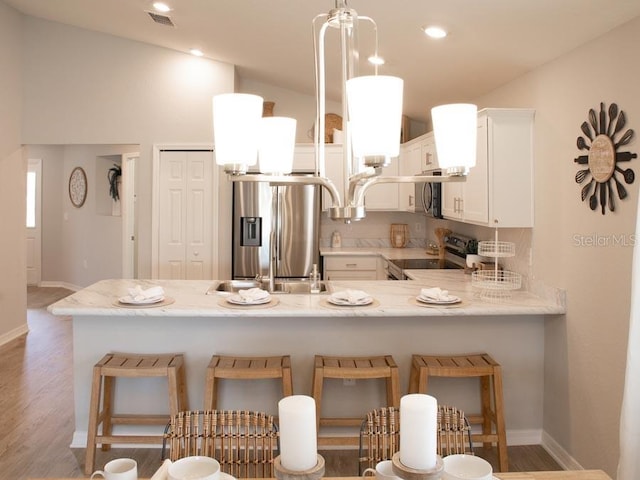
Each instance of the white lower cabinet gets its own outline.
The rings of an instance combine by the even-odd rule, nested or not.
[[[379,256],[352,255],[342,255],[338,256],[324,256],[324,280],[377,280],[379,276],[378,271],[378,262]]]
[[[478,111],[478,136],[476,166],[472,168],[465,183],[443,183],[443,193],[442,210],[444,217],[469,223],[499,227],[522,228],[533,226],[533,129],[534,111],[529,109],[495,109],[491,108]]]

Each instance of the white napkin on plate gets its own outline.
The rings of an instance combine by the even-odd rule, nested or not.
[[[332,298],[338,301],[345,301],[351,304],[358,304],[367,301],[372,297],[364,291],[348,289],[346,290],[336,292],[331,295]]]
[[[168,469],[171,464],[172,464],[171,460],[167,459],[166,458],[160,467],[153,475],[150,480],[167,480],[168,476]]]
[[[143,289],[139,284],[135,287],[127,289],[132,300],[137,301],[142,301],[155,298],[159,298],[164,295],[164,291],[161,286],[157,286],[151,287],[147,289]]]
[[[434,287],[432,288],[425,288],[421,289],[420,296],[427,299],[431,300],[440,301],[447,301],[452,299],[447,290],[440,289],[439,287]]]
[[[253,302],[265,299],[270,297],[270,293],[265,290],[258,288],[251,288],[249,289],[242,289],[238,291],[238,294],[244,302]]]

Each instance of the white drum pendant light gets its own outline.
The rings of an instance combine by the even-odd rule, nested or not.
[[[388,165],[391,158],[399,155],[402,112],[403,80],[397,77],[387,76],[361,76],[347,80],[346,84],[347,98],[352,145],[354,157],[364,161],[365,165],[372,166],[381,166]]]
[[[432,108],[431,112],[439,167],[449,174],[466,174],[471,167],[475,166],[476,160],[477,126],[477,106],[472,104],[449,104]]]
[[[285,117],[265,117],[261,119],[259,147],[259,166],[261,173],[282,175],[291,173],[293,165],[296,129],[296,119]]]
[[[245,173],[248,167],[256,164],[258,153],[258,143],[260,124],[263,108],[263,98],[257,95],[232,93],[213,96],[213,122],[216,164],[225,166],[225,171],[232,173]]]

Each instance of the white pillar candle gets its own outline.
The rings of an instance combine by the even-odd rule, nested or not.
[[[420,470],[429,470],[434,469],[436,465],[437,419],[437,402],[434,397],[422,394],[410,394],[402,397],[400,405],[400,460],[403,465],[410,468]]]
[[[279,418],[280,448],[280,460],[283,467],[288,470],[298,472],[312,469],[317,463],[316,405],[312,397],[301,395],[293,395],[281,399],[278,404]]]

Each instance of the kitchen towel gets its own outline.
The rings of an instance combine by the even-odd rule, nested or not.
[[[147,289],[142,289],[141,285],[136,285],[135,287],[127,289],[132,300],[139,302],[150,299],[158,298],[158,299],[164,296],[164,289],[160,286],[151,287]]]
[[[426,299],[437,301],[450,301],[453,297],[449,295],[448,291],[441,289],[438,287],[434,287],[432,288],[425,288],[421,289],[420,296]]]
[[[239,290],[238,293],[242,300],[246,302],[253,302],[265,299],[270,297],[270,293],[266,291],[259,288],[252,288],[250,289]]]
[[[371,300],[371,296],[367,293],[363,291],[347,289],[345,290],[333,293],[331,296],[335,300],[347,302],[351,304],[360,304]]]

